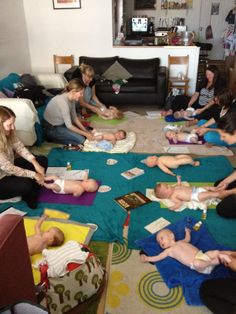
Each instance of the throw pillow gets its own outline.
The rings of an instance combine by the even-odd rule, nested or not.
[[[126,80],[132,77],[132,73],[131,75],[118,61],[115,61],[103,74],[104,77],[109,80],[115,81],[119,79],[126,79]]]

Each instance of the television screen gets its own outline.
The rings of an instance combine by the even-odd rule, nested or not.
[[[132,32],[147,32],[148,30],[148,18],[143,18],[133,17],[132,20]]]

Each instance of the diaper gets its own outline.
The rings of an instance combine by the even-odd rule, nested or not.
[[[60,179],[60,178],[54,181],[54,184],[55,182],[58,186],[59,184],[60,190],[59,192],[58,192],[54,190],[53,191],[54,193],[61,194],[66,194],[64,190],[64,186],[65,180],[64,179]]]
[[[201,271],[197,269],[196,270],[193,264],[194,263],[191,263],[190,266],[190,268],[199,272],[200,273],[206,274],[210,274],[213,270],[215,267],[215,265],[210,265],[206,267],[202,270]],[[203,261],[210,261],[210,259],[208,255],[204,253],[200,250],[199,250],[195,256],[195,259]]]
[[[197,140],[198,140],[198,135],[196,134],[190,133],[186,135],[185,142],[188,143],[192,143],[191,139],[194,138]]]
[[[198,196],[200,192],[204,192],[207,190],[201,187],[193,187],[192,193],[191,196],[191,201],[193,201],[200,202]]]

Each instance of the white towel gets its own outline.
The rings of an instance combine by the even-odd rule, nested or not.
[[[67,265],[72,262],[82,264],[86,261],[89,252],[85,252],[81,250],[82,247],[78,242],[74,241],[68,241],[62,246],[60,248],[51,250],[45,249],[42,252],[43,257],[44,255],[45,261],[48,265],[48,271],[47,269],[48,277],[59,277],[64,275],[68,272],[67,269]]]

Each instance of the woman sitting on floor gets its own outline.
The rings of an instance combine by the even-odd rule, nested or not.
[[[19,196],[25,201],[30,208],[37,208],[37,198],[40,187],[44,181],[44,174],[47,167],[47,158],[44,156],[38,156],[36,157],[30,153],[16,136],[15,131],[15,120],[16,116],[12,110],[4,106],[0,106],[0,199],[4,200]],[[14,158],[15,154],[19,155],[21,157]]]
[[[204,119],[209,120],[212,116],[212,110],[215,111],[215,108],[210,108],[215,104],[214,97],[225,85],[219,74],[218,68],[214,65],[210,65],[206,70],[206,76],[201,87],[191,97],[184,95],[179,95],[175,97],[172,104],[170,109],[174,112],[183,109],[192,108],[196,109],[196,114],[202,116],[204,112]],[[197,119],[187,123],[192,125],[198,123]]]
[[[236,111],[236,101],[233,96],[231,90],[226,88],[220,91],[215,98],[215,102],[219,107],[221,109],[218,115],[216,115],[209,120],[208,121],[204,120],[200,120],[198,124],[199,127],[195,129],[195,131],[198,135],[203,136],[204,136],[204,140],[208,143],[220,146],[230,146],[225,142],[220,140],[220,136],[218,132],[217,125],[217,121],[227,113],[231,113],[235,111]],[[236,144],[231,145],[235,147]]]

